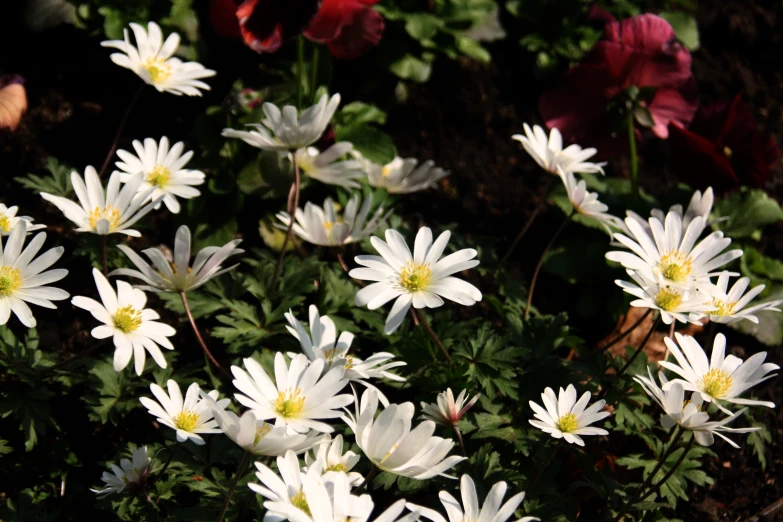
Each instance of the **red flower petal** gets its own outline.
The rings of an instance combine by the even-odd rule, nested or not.
[[[236,15],[239,21],[241,34],[245,42],[249,47],[257,52],[276,52],[284,42],[293,38],[307,25],[318,10],[319,0],[298,0],[294,2],[287,2],[279,0],[246,0],[237,8]]]
[[[668,128],[671,123],[675,123],[685,126],[693,119],[698,106],[695,82],[692,78],[686,87],[680,89],[666,88],[658,88],[647,108],[652,116],[655,123],[652,129],[653,133],[660,138],[664,139],[668,138]]]
[[[678,125],[671,125],[669,141],[671,147],[675,165],[682,180],[686,182],[694,189],[705,189],[712,186],[716,192],[722,192],[736,185],[739,181],[728,158],[721,147],[705,138],[694,133]]]
[[[327,43],[333,56],[342,59],[352,59],[356,58],[378,43],[381,39],[384,28],[384,19],[371,7],[379,0],[324,0],[317,14],[303,33],[311,40],[321,43]]]
[[[209,7],[209,18],[212,25],[218,35],[231,38],[241,38],[240,29],[236,14],[238,4],[238,0],[211,0]]]

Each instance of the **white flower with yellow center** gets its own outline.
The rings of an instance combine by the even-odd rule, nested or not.
[[[198,62],[183,62],[174,56],[180,44],[180,36],[176,33],[171,33],[164,42],[161,28],[154,22],[149,22],[147,28],[132,22],[130,27],[134,34],[136,45],[131,44],[128,31],[124,29],[124,40],[112,40],[100,42],[103,47],[116,48],[122,52],[112,54],[110,58],[115,64],[133,71],[146,83],[154,87],[161,92],[167,92],[177,95],[201,96],[201,90],[210,90],[210,86],[199,80],[216,75],[215,71],[207,69]]]
[[[348,413],[341,418],[354,432],[357,445],[361,448],[366,457],[380,470],[419,480],[429,479],[439,475],[450,478],[445,472],[466,458],[459,456],[447,456],[455,445],[454,440],[433,436],[436,425],[433,421],[424,421],[412,429],[412,422],[415,412],[414,404],[408,402],[401,404],[391,404],[375,418],[379,403],[377,391],[368,388],[362,395],[361,402],[356,401],[355,414]]]
[[[705,401],[712,402],[725,413],[732,413],[722,405],[720,401],[744,405],[757,405],[775,408],[774,403],[749,399],[739,398],[740,394],[752,387],[775,376],[772,372],[779,369],[778,365],[764,362],[768,353],[760,351],[744,361],[733,355],[725,356],[726,339],[723,334],[716,335],[710,360],[708,360],[705,352],[696,340],[691,336],[684,336],[675,332],[676,343],[667,337],[663,340],[677,362],[659,361],[661,366],[675,373],[681,377],[664,385],[664,390],[673,383],[680,383],[685,390],[699,392]]]
[[[368,197],[359,208],[361,200],[359,194],[354,194],[349,201],[341,215],[336,210],[333,202],[329,197],[325,200],[323,208],[309,202],[305,204],[304,210],[296,209],[293,231],[299,237],[312,244],[323,246],[340,246],[357,242],[368,236],[379,226],[383,212],[383,207],[379,207],[368,221],[372,200]],[[288,212],[279,212],[276,217],[284,224],[286,231],[291,220]]]
[[[440,180],[448,176],[449,172],[435,166],[431,159],[420,164],[416,158],[406,158],[396,157],[389,163],[383,166],[365,160],[369,184],[374,187],[385,189],[388,193],[401,194],[412,193],[435,187]]]
[[[167,381],[168,394],[158,384],[151,384],[150,388],[158,403],[147,397],[140,397],[140,402],[148,409],[148,413],[156,417],[158,422],[175,430],[177,442],[184,442],[189,439],[198,445],[205,445],[204,441],[200,434],[222,433],[213,419],[213,412],[208,403],[200,398],[200,388],[197,383],[193,383],[188,387],[184,400],[177,382],[171,379]],[[230,399],[223,399],[216,402],[216,407],[223,409],[229,404]],[[213,390],[208,394],[214,401],[218,396],[218,390]]]
[[[122,459],[119,466],[111,464],[110,469],[112,473],[104,472],[101,478],[106,485],[103,490],[93,489],[89,490],[103,497],[113,493],[121,493],[126,491],[130,493],[134,493],[141,490],[145,486],[151,470],[151,462],[146,447],[139,447],[133,452],[132,460],[126,459]]]
[[[250,145],[264,150],[279,151],[294,151],[309,146],[319,139],[329,124],[340,102],[340,94],[335,94],[330,98],[326,95],[322,96],[317,104],[307,108],[299,116],[296,107],[289,105],[283,107],[282,111],[274,104],[267,102],[261,106],[265,116],[260,124],[249,124],[255,129],[250,131],[241,131],[227,128],[221,133],[224,137],[241,139]]]
[[[706,224],[709,219],[714,201],[714,196],[712,188],[710,187],[703,192],[699,191],[695,191],[686,210],[684,212],[681,204],[672,205],[667,212],[673,212],[681,216],[682,222],[682,229],[687,229],[691,222],[696,217],[702,217]],[[641,228],[645,230],[651,238],[652,234],[649,222],[633,211],[627,209],[626,213],[627,217],[637,222]],[[660,222],[664,222],[667,214],[660,209],[652,209],[651,216]],[[627,236],[633,234],[622,221],[619,225]],[[721,218],[714,221],[721,221],[727,218]]]
[[[427,227],[421,227],[416,235],[413,255],[401,234],[393,229],[386,230],[386,242],[377,237],[371,237],[371,242],[381,256],[364,255],[355,257],[355,261],[364,267],[351,270],[349,274],[354,279],[377,281],[358,291],[355,301],[358,306],[366,306],[372,311],[396,298],[386,322],[385,333],[390,334],[399,327],[411,305],[418,309],[426,307],[433,308],[443,305],[442,297],[470,307],[482,299],[482,294],[476,287],[451,275],[478,266],[479,261],[475,259],[477,251],[473,249],[463,249],[440,259],[450,237],[450,231],[443,232],[433,243],[431,230]]]
[[[249,358],[244,359],[244,365],[247,371],[237,366],[230,367],[235,378],[233,384],[241,393],[235,394],[236,399],[245,406],[251,409],[259,420],[275,419],[275,426],[286,426],[291,433],[305,433],[311,429],[325,433],[331,433],[335,429],[320,420],[341,417],[339,409],[353,402],[353,396],[348,394],[337,395],[347,384],[342,367],[334,367],[322,375],[325,362],[320,359],[311,362],[302,354],[291,359],[290,367],[286,365],[284,355],[278,352],[275,357],[274,364],[275,384],[270,378],[260,364]]]
[[[138,191],[145,193],[153,189],[146,199],[162,200],[170,212],[177,214],[181,208],[177,198],[190,199],[200,196],[200,191],[194,187],[204,183],[205,176],[204,172],[183,168],[193,156],[193,151],[189,151],[183,154],[184,142],[179,142],[170,148],[168,137],[163,137],[158,144],[151,138],[145,139],[143,144],[135,139],[132,144],[136,152],[136,155],[124,150],[118,150],[117,155],[122,161],[116,162],[116,166],[122,171],[120,180],[124,183],[129,183],[140,171],[144,176],[144,180]],[[160,208],[160,201],[155,208]]]
[[[754,313],[765,311],[781,311],[778,307],[783,300],[774,300],[748,307],[746,306],[765,289],[765,285],[760,285],[753,288],[744,295],[743,294],[748,287],[750,279],[746,277],[738,279],[730,289],[728,289],[729,279],[729,272],[724,272],[719,275],[717,284],[710,292],[713,299],[712,303],[714,310],[708,314],[710,321],[726,324],[740,321],[744,319],[759,324],[759,319]]]
[[[535,125],[531,128],[526,122],[523,126],[525,135],[513,135],[512,139],[519,141],[528,153],[540,167],[552,174],[557,175],[560,168],[565,172],[578,173],[599,173],[604,174],[603,167],[607,163],[595,163],[586,161],[598,153],[595,148],[582,149],[579,145],[573,144],[563,149],[563,137],[557,128],[552,128],[549,137],[541,126]]]
[[[143,203],[154,189],[151,188],[139,194],[139,190],[145,178],[142,173],[137,174],[120,189],[121,177],[120,172],[115,172],[111,175],[105,192],[96,171],[91,165],[85,168],[84,180],[74,171],[71,175],[71,182],[79,202],[78,204],[69,199],[41,192],[42,197],[59,208],[66,217],[77,225],[76,232],[89,232],[101,235],[120,233],[135,237],[142,237],[139,232],[129,228],[155,207],[162,198],[157,198],[142,208]]]
[[[666,324],[670,324],[675,320],[685,323],[700,324],[699,319],[715,309],[711,295],[703,290],[709,290],[708,285],[700,285],[700,289],[687,289],[680,286],[669,286],[643,277],[638,273],[631,270],[627,270],[628,275],[633,279],[634,283],[621,280],[615,280],[616,284],[626,292],[636,297],[630,304],[635,307],[649,308],[660,312],[662,321]]]
[[[6,325],[12,311],[22,324],[29,328],[33,328],[38,324],[27,303],[52,309],[57,307],[51,302],[66,299],[70,296],[63,290],[45,285],[64,279],[69,272],[65,269],[46,270],[60,258],[65,250],[61,246],[49,250],[36,259],[34,259],[45,242],[46,233],[37,233],[27,246],[23,249],[27,234],[27,221],[18,220],[6,241],[0,234],[0,325]]]
[[[349,450],[344,453],[344,444],[342,435],[338,435],[332,440],[329,435],[325,435],[323,440],[315,447],[313,453],[307,452],[304,454],[305,464],[304,472],[311,466],[318,462],[324,474],[330,472],[346,474],[348,481],[351,486],[359,486],[364,480],[360,473],[350,471],[360,461],[360,456]]]
[[[338,159],[352,150],[353,146],[350,142],[337,142],[321,153],[314,147],[306,147],[298,149],[295,153],[297,163],[302,172],[309,177],[330,185],[340,186],[347,189],[358,188],[362,186],[356,181],[367,176],[359,161],[352,159],[342,160]]]
[[[33,224],[33,218],[26,216],[17,216],[18,208],[17,206],[8,207],[0,202],[0,237],[8,236],[19,221],[25,221],[26,225],[26,229],[28,234],[33,231],[46,228],[46,225],[37,224]]]
[[[607,213],[608,206],[598,200],[598,193],[588,191],[584,180],[577,181],[573,173],[560,170],[560,176],[567,193],[569,200],[572,205],[575,212],[586,217],[592,218],[598,221],[608,233],[612,234],[612,228],[619,228],[621,221],[620,219]]]
[[[457,425],[462,416],[477,402],[481,395],[477,394],[469,400],[466,401],[467,397],[467,390],[463,390],[455,400],[453,393],[451,388],[447,388],[446,392],[438,393],[435,405],[421,402],[422,414],[419,419],[428,419],[440,424],[448,426]]]
[[[761,427],[741,428],[729,428],[725,426],[740,416],[747,408],[741,410],[719,421],[710,421],[708,412],[703,411],[703,397],[698,393],[693,393],[689,401],[685,399],[685,394],[682,384],[678,382],[669,383],[662,371],[659,375],[663,389],[656,383],[649,368],[648,369],[649,378],[639,375],[635,376],[634,380],[639,383],[647,394],[660,406],[664,413],[661,417],[661,425],[668,430],[677,425],[686,430],[692,431],[696,442],[703,446],[711,446],[714,442],[714,435],[718,435],[732,446],[738,449],[738,445],[719,432],[745,433],[759,430]]]
[[[127,366],[131,358],[135,357],[135,370],[138,376],[143,372],[146,357],[145,350],[149,352],[155,362],[162,368],[167,368],[167,363],[159,346],[171,350],[175,349],[168,338],[176,334],[176,330],[168,325],[154,321],[160,318],[159,314],[153,310],[145,308],[147,298],[144,292],[123,281],[117,281],[117,293],[108,281],[97,269],[93,269],[93,276],[102,302],[82,296],[75,296],[71,301],[74,306],[90,311],[93,317],[104,324],[93,329],[91,335],[99,340],[112,337],[115,346],[114,361],[114,371],[120,371]]]
[[[544,407],[531,400],[529,404],[532,409],[537,420],[529,420],[530,424],[549,434],[556,439],[564,438],[567,442],[581,446],[586,445],[580,436],[593,435],[608,435],[608,431],[589,425],[609,416],[610,412],[602,411],[606,403],[603,399],[588,407],[587,406],[592,396],[588,390],[577,400],[577,393],[575,387],[571,384],[566,389],[560,388],[557,397],[551,387],[547,387],[541,396]]]

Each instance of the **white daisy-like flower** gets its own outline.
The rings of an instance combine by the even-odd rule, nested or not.
[[[327,316],[320,316],[316,306],[312,304],[309,308],[309,334],[302,324],[290,312],[284,315],[289,324],[285,327],[299,342],[305,356],[311,361],[324,360],[324,372],[338,366],[344,368],[344,379],[353,382],[357,382],[369,388],[375,388],[366,380],[384,378],[403,383],[406,379],[388,371],[394,367],[406,366],[405,362],[399,361],[389,362],[396,356],[387,352],[377,352],[364,361],[348,353],[355,336],[348,332],[341,332],[338,338],[336,327],[332,319]],[[388,399],[378,390],[379,397],[384,407],[389,404]],[[288,354],[292,359],[296,354]]]
[[[619,218],[607,213],[608,206],[598,200],[598,193],[588,191],[584,180],[577,181],[573,173],[560,170],[560,176],[566,190],[569,200],[573,207],[574,211],[584,216],[595,219],[605,228],[608,233],[612,234],[612,228],[618,228],[621,221]]]
[[[360,241],[374,232],[379,226],[383,213],[383,206],[379,207],[368,221],[368,218],[372,202],[371,198],[366,198],[359,209],[361,200],[359,194],[354,194],[349,201],[341,215],[335,210],[333,201],[329,198],[325,200],[323,208],[311,203],[307,202],[303,211],[297,208],[295,212],[295,222],[292,230],[297,236],[310,243],[321,246],[341,246]],[[279,212],[276,217],[284,224],[286,230],[290,223],[290,215],[286,212]]]
[[[443,297],[469,307],[481,300],[482,294],[475,286],[451,275],[478,266],[479,260],[473,259],[478,253],[473,249],[463,249],[440,259],[450,237],[450,231],[443,232],[433,243],[431,230],[427,227],[421,227],[416,235],[413,255],[401,234],[393,229],[386,230],[386,242],[374,236],[370,240],[380,256],[364,255],[355,257],[355,261],[364,267],[351,270],[349,276],[355,279],[377,281],[358,291],[355,301],[358,306],[367,306],[371,311],[396,298],[386,322],[385,333],[390,334],[399,327],[411,305],[418,309],[426,307],[433,308],[441,306]]]
[[[80,204],[69,199],[41,192],[42,197],[60,209],[66,217],[77,225],[76,232],[89,232],[101,235],[120,233],[135,237],[141,237],[141,233],[129,228],[161,202],[159,198],[142,207],[143,203],[155,188],[138,193],[145,176],[139,173],[126,183],[120,191],[121,177],[120,172],[114,172],[110,177],[105,193],[97,173],[91,165],[85,168],[84,181],[75,171],[71,173],[71,182]]]
[[[27,226],[26,229],[28,234],[33,231],[46,228],[46,225],[37,224],[33,224],[33,218],[26,216],[17,216],[18,208],[17,206],[8,207],[4,204],[0,203],[0,237],[8,236],[19,221],[25,221]]]
[[[74,306],[90,311],[93,317],[104,324],[93,329],[90,334],[97,339],[112,337],[115,346],[114,363],[114,371],[120,371],[127,366],[131,358],[135,357],[135,370],[137,375],[141,375],[145,362],[145,350],[149,352],[155,362],[162,368],[167,368],[167,363],[159,346],[173,351],[174,348],[168,338],[176,334],[176,330],[170,326],[156,321],[161,316],[153,310],[144,308],[147,300],[145,293],[123,281],[117,281],[117,293],[103,275],[97,269],[93,269],[93,276],[102,302],[82,296],[75,296],[71,301]]]
[[[696,442],[703,446],[711,446],[714,442],[714,435],[717,435],[728,442],[732,447],[739,448],[737,444],[726,437],[721,432],[745,433],[759,430],[761,427],[741,428],[729,428],[725,426],[740,416],[747,408],[729,416],[720,421],[710,421],[708,412],[702,411],[703,399],[699,393],[693,393],[689,401],[685,399],[685,394],[682,384],[678,382],[669,383],[663,373],[659,373],[659,377],[665,390],[658,386],[648,367],[649,378],[639,375],[635,376],[634,380],[640,384],[644,390],[662,409],[664,413],[661,417],[661,425],[667,430],[677,425],[682,428],[693,432]]]
[[[310,432],[305,434],[291,433],[283,426],[275,426],[257,418],[252,411],[247,411],[240,417],[232,412],[226,410],[210,396],[201,391],[202,398],[211,409],[215,421],[222,432],[244,450],[254,455],[272,456],[277,457],[285,455],[287,451],[291,450],[298,454],[311,448],[323,441],[324,435],[316,432]]]
[[[724,272],[719,275],[717,283],[710,293],[713,299],[712,303],[714,310],[708,314],[710,321],[726,324],[746,320],[758,324],[760,319],[753,313],[764,311],[781,311],[778,307],[783,300],[774,300],[746,307],[752,300],[764,290],[765,285],[759,285],[744,294],[751,280],[747,277],[738,279],[729,291],[728,287],[730,273]]]
[[[700,324],[699,319],[703,318],[705,314],[715,310],[711,295],[704,291],[707,287],[701,284],[699,289],[689,289],[678,286],[669,286],[643,277],[638,273],[631,270],[627,270],[628,275],[633,279],[634,283],[621,280],[615,280],[616,284],[626,292],[636,297],[630,304],[635,307],[648,308],[659,311],[663,322],[668,325],[675,320],[686,323]]]
[[[481,395],[477,394],[467,401],[467,390],[463,390],[455,400],[451,387],[446,389],[448,390],[437,395],[436,403],[432,404],[421,402],[422,414],[419,418],[431,420],[439,424],[450,426],[457,425],[459,421],[470,408],[477,402]]]
[[[350,471],[360,461],[360,456],[350,450],[344,452],[344,445],[342,435],[337,435],[332,441],[328,435],[325,435],[323,439],[314,450],[312,454],[309,452],[304,453],[305,465],[305,469],[313,465],[318,462],[323,473],[333,472],[346,474],[348,481],[351,486],[358,486],[365,480],[360,473]]]
[[[131,44],[128,31],[124,29],[124,40],[112,40],[100,42],[102,47],[117,48],[121,52],[112,54],[110,58],[114,63],[135,73],[146,83],[153,86],[160,92],[167,92],[177,95],[201,96],[201,90],[210,90],[210,86],[200,80],[216,75],[215,71],[206,68],[198,62],[183,62],[174,56],[180,44],[180,36],[176,33],[171,33],[164,42],[161,28],[154,22],[149,22],[147,28],[132,22],[130,27],[134,34],[136,45]]]
[[[348,413],[341,418],[354,432],[357,445],[361,448],[366,457],[380,470],[419,480],[425,480],[439,475],[450,478],[445,472],[466,458],[459,456],[447,456],[455,444],[453,440],[432,436],[437,425],[431,421],[424,421],[411,430],[412,422],[415,413],[413,404],[409,402],[401,404],[391,404],[375,418],[379,401],[377,391],[368,388],[361,397],[361,402],[357,401],[355,413]]]
[[[592,396],[588,390],[577,400],[577,393],[575,388],[571,383],[566,389],[560,388],[558,397],[552,389],[548,386],[541,396],[544,407],[531,400],[529,404],[532,409],[537,420],[529,420],[530,424],[549,434],[556,439],[564,438],[567,442],[581,446],[585,445],[581,437],[585,435],[608,435],[608,431],[590,425],[610,415],[608,411],[601,411],[607,402],[600,400],[588,407],[587,406]]]
[[[732,413],[719,403],[722,401],[744,405],[756,405],[774,408],[775,404],[771,402],[740,398],[739,395],[752,387],[777,375],[769,373],[779,369],[778,365],[764,362],[768,353],[760,351],[744,361],[733,355],[725,356],[726,339],[723,334],[716,334],[710,360],[708,360],[705,352],[696,340],[691,336],[685,336],[675,332],[676,343],[668,337],[663,340],[677,362],[659,361],[661,366],[681,376],[667,385],[677,382],[686,390],[697,392],[708,402],[713,402],[718,408],[727,413]]]
[[[182,154],[184,143],[180,141],[170,148],[168,137],[162,137],[159,143],[150,138],[145,139],[143,144],[135,139],[132,144],[137,154],[122,150],[118,150],[117,155],[122,161],[116,162],[116,166],[121,170],[121,182],[126,183],[130,182],[140,171],[144,176],[144,181],[138,190],[144,192],[153,189],[147,199],[162,200],[170,212],[179,214],[181,207],[177,198],[190,199],[200,196],[200,191],[194,187],[204,183],[205,174],[200,171],[183,168],[193,156],[193,150]],[[160,208],[160,201],[155,208]]]
[[[353,396],[349,394],[337,395],[347,384],[342,367],[334,367],[322,375],[325,362],[320,359],[310,362],[303,354],[292,358],[290,366],[286,366],[283,354],[278,352],[274,359],[275,384],[270,378],[260,364],[249,358],[244,359],[244,365],[247,371],[237,366],[230,367],[235,378],[233,384],[241,392],[234,395],[240,403],[253,410],[259,420],[275,419],[275,425],[288,427],[289,432],[304,433],[312,429],[325,433],[333,432],[334,428],[320,420],[342,417],[339,409],[353,402]]]
[[[366,174],[359,161],[353,159],[341,160],[338,159],[352,150],[353,146],[350,142],[337,142],[321,153],[314,147],[305,147],[298,149],[295,153],[295,159],[301,171],[309,177],[330,185],[340,186],[347,189],[357,188],[361,186],[356,180],[364,178]]]
[[[703,194],[700,190],[695,191],[686,210],[684,212],[681,204],[672,205],[667,212],[673,212],[681,216],[682,220],[682,228],[687,229],[692,220],[696,217],[702,217],[706,223],[708,222],[714,201],[714,196],[712,188],[708,187]],[[629,209],[626,216],[633,219],[652,236],[648,221]],[[664,222],[667,214],[660,209],[652,209],[651,216],[661,222]],[[631,233],[624,225],[623,227],[627,235]]]
[[[262,120],[261,124],[250,124],[255,129],[251,131],[241,131],[227,128],[223,130],[222,136],[230,138],[238,138],[253,146],[266,150],[279,151],[294,151],[312,144],[319,139],[329,124],[340,102],[340,94],[335,94],[330,98],[326,95],[322,96],[317,104],[310,107],[304,111],[298,117],[296,107],[289,105],[283,107],[282,111],[274,104],[267,102],[263,104],[262,109],[266,117]]]
[[[520,492],[503,502],[507,489],[507,484],[503,481],[494,484],[485,498],[483,505],[479,508],[479,500],[474,482],[469,475],[463,474],[460,480],[460,491],[462,499],[462,504],[447,491],[440,491],[439,496],[440,500],[447,513],[448,520],[437,511],[408,503],[408,509],[421,511],[421,516],[435,522],[505,522],[514,515],[514,513],[524,499],[526,493]],[[523,517],[515,522],[530,522],[540,519],[533,517]]]
[[[97,493],[99,497],[103,497],[113,493],[132,492],[138,491],[144,487],[150,474],[151,466],[151,462],[146,447],[138,447],[133,453],[132,460],[126,459],[122,459],[119,466],[112,463],[110,467],[111,473],[105,471],[101,477],[106,486],[104,489],[91,489],[92,492]]]
[[[237,248],[242,239],[233,240],[220,247],[212,246],[204,248],[197,253],[192,264],[190,264],[191,252],[191,232],[187,226],[183,225],[176,231],[173,258],[167,248],[150,248],[143,251],[152,264],[152,266],[126,245],[118,245],[118,247],[138,269],[117,269],[108,274],[112,276],[126,276],[138,279],[144,282],[139,288],[155,292],[189,292],[198,288],[210,280],[236,268],[238,264],[225,268],[221,265],[227,258],[245,252]]]
[[[149,386],[158,402],[146,397],[140,397],[140,402],[148,409],[148,413],[157,417],[157,421],[175,430],[177,442],[184,442],[189,439],[198,445],[204,445],[205,441],[199,434],[212,434],[221,432],[213,418],[213,412],[208,403],[200,398],[200,388],[197,383],[193,383],[188,387],[184,400],[177,382],[171,379],[167,381],[168,394],[161,387],[154,383]],[[223,399],[216,402],[216,406],[224,410],[229,403],[230,399]],[[217,390],[213,390],[208,394],[213,400],[217,398],[219,394]]]
[[[45,285],[62,280],[69,272],[65,269],[47,270],[61,257],[64,251],[63,247],[56,247],[47,251],[36,259],[34,259],[45,242],[46,233],[37,233],[26,247],[23,249],[27,234],[27,221],[18,220],[6,241],[0,234],[0,325],[6,325],[12,312],[25,327],[34,328],[37,322],[27,303],[33,304],[46,308],[55,309],[56,305],[52,301],[67,299],[70,295],[63,290]]]
[[[684,288],[698,288],[699,284],[709,284],[709,277],[713,275],[712,271],[741,256],[743,251],[738,249],[724,252],[731,242],[731,238],[725,238],[722,232],[716,231],[698,242],[699,237],[706,227],[705,219],[701,216],[695,216],[683,230],[683,216],[675,212],[669,212],[663,223],[655,217],[649,218],[650,231],[644,230],[635,219],[626,218],[625,223],[633,238],[617,232],[613,237],[632,252],[614,251],[606,253],[606,259],[620,263],[626,268],[638,272],[647,279],[658,281],[661,285],[674,286]]]
[[[442,168],[436,167],[431,159],[420,164],[416,158],[406,158],[396,157],[391,162],[383,166],[367,161],[366,168],[369,184],[374,187],[385,189],[388,193],[404,194],[422,191],[436,186],[437,182],[451,174]]]
[[[525,135],[513,135],[512,139],[519,141],[528,153],[540,167],[552,174],[557,175],[560,168],[565,172],[580,173],[599,173],[604,174],[603,167],[606,163],[595,163],[586,161],[598,153],[595,148],[582,149],[579,145],[573,144],[563,149],[563,137],[557,128],[552,128],[549,137],[541,126],[535,125],[531,128],[526,122],[524,126]]]

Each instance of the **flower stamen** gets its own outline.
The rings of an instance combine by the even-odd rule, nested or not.
[[[725,396],[729,390],[732,384],[732,380],[729,374],[723,370],[717,368],[713,368],[706,373],[702,378],[702,383],[701,387],[704,392],[712,397],[721,398]]]
[[[95,230],[99,221],[103,220],[107,220],[110,226],[109,230],[114,231],[119,226],[121,218],[121,214],[119,210],[112,206],[107,206],[105,207],[96,207],[88,214],[88,218],[91,229]]]
[[[578,423],[576,415],[572,413],[568,413],[560,417],[557,422],[557,427],[561,432],[566,433],[570,433],[578,429]]]
[[[674,311],[680,306],[683,300],[683,296],[674,289],[668,287],[662,289],[655,297],[655,304],[661,309],[665,311]]]
[[[113,317],[114,325],[117,329],[124,333],[130,333],[138,329],[142,323],[142,313],[131,305],[126,306],[118,309]]]
[[[661,257],[658,267],[661,272],[662,276],[668,280],[678,282],[683,282],[692,271],[692,261],[680,251],[671,251]]]
[[[2,266],[0,269],[0,298],[11,296],[21,286],[23,279],[19,270],[15,268],[6,266]]]
[[[169,182],[172,176],[170,169],[162,165],[158,165],[148,174],[146,178],[146,182],[155,187],[160,188],[164,188]]]
[[[196,427],[199,417],[198,413],[192,411],[188,411],[182,410],[174,419],[176,428],[188,432],[192,432]]]
[[[301,396],[301,390],[297,388],[293,393],[289,391],[280,392],[274,406],[278,414],[285,418],[292,418],[297,416],[302,411],[304,404],[304,397]]]
[[[399,285],[410,292],[416,292],[428,287],[432,273],[430,266],[427,264],[409,261],[407,265],[403,266],[400,271],[399,280]]]

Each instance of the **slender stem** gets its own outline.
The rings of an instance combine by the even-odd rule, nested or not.
[[[529,484],[526,488],[526,495],[530,494],[533,488],[542,475],[543,472],[550,463],[554,457],[560,447],[560,444],[556,442],[553,450],[542,466],[538,470],[536,474]]]
[[[246,451],[240,463],[235,477],[228,492],[220,513],[217,519],[217,522],[222,522],[223,520],[236,487],[239,480],[244,474],[245,469],[250,459],[251,454]]]
[[[174,449],[170,451],[170,455],[168,459],[165,463],[163,467],[157,474],[159,477],[162,476],[169,466],[173,460],[179,448],[179,444],[175,443]]]
[[[418,310],[411,308],[414,310],[414,314],[418,317],[420,324],[426,331],[444,356],[453,369],[455,366],[455,364],[450,356],[448,352],[440,340],[430,326],[423,314]]]
[[[108,272],[107,249],[107,245],[108,235],[102,235],[102,252],[103,272],[104,276],[108,278]]]
[[[297,107],[301,110],[304,91],[303,85],[304,77],[304,52],[305,42],[303,36],[299,35],[297,42]]]
[[[454,431],[457,437],[463,456],[468,457],[465,447],[462,435],[460,429],[459,429],[457,424],[456,423],[452,425]]]
[[[550,239],[541,255],[535,268],[528,293],[528,297],[524,314],[525,320],[528,317],[532,302],[534,292],[539,273],[546,256],[570,220],[573,214],[573,210],[571,213],[567,214],[560,226]]]
[[[342,252],[343,251],[337,250],[336,253],[337,258],[340,265],[347,275],[350,271],[343,257]]]
[[[534,209],[532,213],[519,232],[506,253],[500,261],[500,265],[504,265],[508,260],[522,238],[527,232],[540,212],[546,207],[548,192],[554,178],[550,175],[544,184],[540,202]]]
[[[652,313],[652,309],[648,309],[633,325],[624,331],[619,335],[611,341],[599,349],[598,349],[596,353],[602,353],[606,351],[614,345],[619,342],[627,336],[639,326],[643,323],[646,318]]]
[[[616,375],[615,382],[619,381],[619,379],[627,370],[642,351],[644,347],[651,337],[661,320],[659,315],[644,338],[635,351],[625,364]],[[597,398],[598,400],[603,399],[611,387],[605,386]]]
[[[315,94],[318,87],[317,80],[318,82],[318,67],[320,55],[320,47],[318,43],[314,43],[313,47],[313,51],[311,65],[310,93],[314,103],[315,101]]]
[[[375,476],[376,476],[379,471],[379,467],[378,469],[375,465],[373,465],[371,471],[369,472],[365,478],[365,489],[369,490],[371,482]]]
[[[285,256],[288,243],[293,240],[293,228],[295,220],[295,212],[298,207],[300,187],[300,169],[294,153],[292,159],[294,170],[294,181],[289,192],[288,206],[287,211],[289,215],[289,224],[275,269],[273,277],[269,287],[269,294],[274,295],[276,288],[276,284],[281,272],[283,260]]]
[[[230,380],[231,378],[230,374],[222,367],[212,354],[206,345],[206,344],[200,333],[190,309],[185,292],[181,292],[180,295],[184,308],[193,330],[199,343],[207,357],[210,361],[224,376]]]
[[[638,163],[635,132],[634,121],[634,114],[633,110],[629,110],[627,123],[630,153],[631,173],[631,178],[632,192],[637,198],[639,194],[638,177]]]
[[[98,173],[98,177],[102,177],[110,162],[115,152],[129,116],[136,104],[146,84],[142,83],[134,94],[121,120],[110,149]]]

